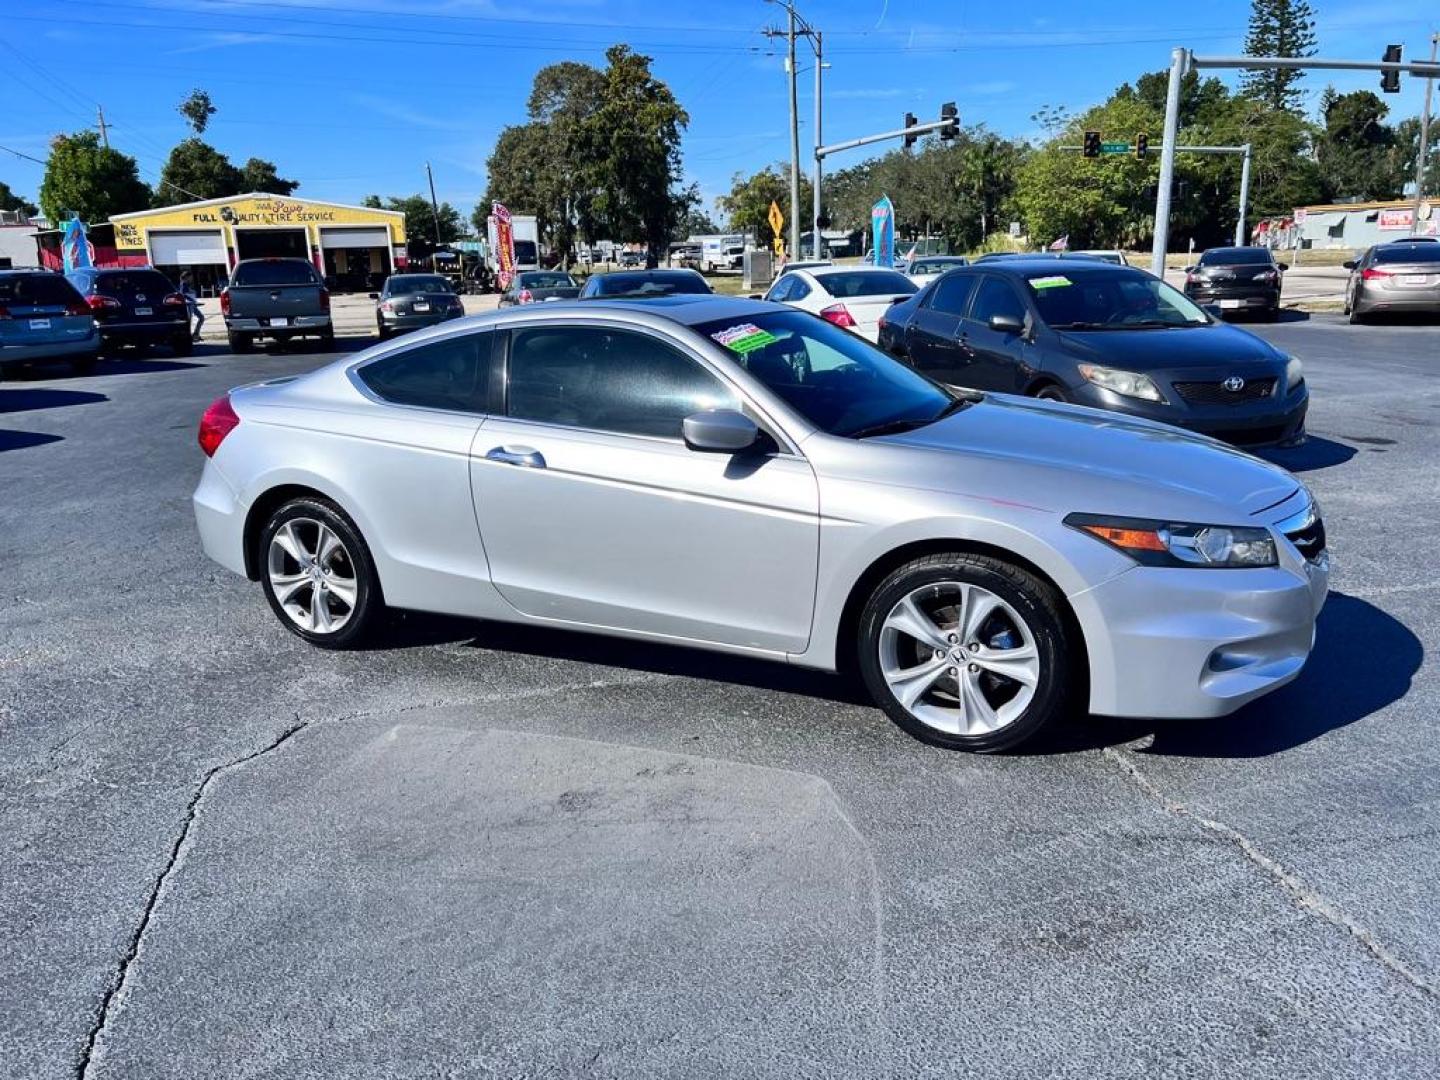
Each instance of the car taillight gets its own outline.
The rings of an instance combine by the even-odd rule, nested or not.
[[[1370,268],[1363,270],[1362,275],[1362,280],[1372,280],[1389,278],[1393,276],[1391,272]]]
[[[222,315],[229,315],[231,310],[231,300],[228,286],[220,292],[219,299]]]
[[[395,310],[393,302],[389,300],[386,300],[380,303],[380,310],[385,313],[389,314],[393,314]]]
[[[532,293],[527,289],[522,289],[517,297],[517,303],[524,304],[533,302],[534,298]]]
[[[117,309],[121,307],[120,302],[115,298],[98,294],[95,294],[85,298],[89,308],[94,310],[111,309]]]
[[[82,300],[68,302],[66,308],[66,314],[70,316],[86,316],[91,314],[91,309],[88,303]]]
[[[231,406],[228,393],[217,399],[207,408],[200,422],[197,438],[200,447],[207,457],[212,457],[228,434],[240,424],[240,419]]]
[[[12,317],[7,307],[0,305],[0,319],[9,319]]]
[[[319,294],[320,307],[323,312],[330,312],[330,294],[328,289],[321,287]]]
[[[182,294],[176,293],[172,293],[163,298],[162,304],[170,306],[181,306],[186,304],[186,299]]]
[[[840,327],[851,328],[859,325],[843,304],[836,304],[822,309],[819,313],[822,318]]]

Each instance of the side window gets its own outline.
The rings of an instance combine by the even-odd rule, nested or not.
[[[976,275],[951,273],[941,277],[934,286],[927,306],[942,313],[958,317],[963,317],[976,281]]]
[[[1026,317],[1026,308],[1009,283],[997,277],[986,276],[982,279],[975,296],[970,316],[972,320],[982,323],[988,323],[991,317],[997,314],[1009,315],[1022,320]]]
[[[783,302],[789,299],[791,290],[799,279],[788,274],[774,284],[765,298],[771,302]]]
[[[795,276],[788,298],[791,302],[803,299],[811,293],[811,287],[801,278]]]
[[[478,413],[488,412],[488,379],[493,332],[481,332],[448,338],[388,355],[358,369],[355,375],[376,395],[393,404]]]
[[[713,408],[739,408],[736,397],[721,381],[693,359],[648,335],[604,328],[559,326],[514,331],[509,349],[508,414],[511,418],[631,435],[680,438],[682,419],[695,412]]]

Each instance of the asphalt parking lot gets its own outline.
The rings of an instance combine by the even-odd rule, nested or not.
[[[916,744],[839,681],[774,665],[566,634],[424,618],[402,619],[386,648],[342,655],[311,649],[279,627],[256,587],[201,556],[188,501],[202,462],[194,430],[203,407],[231,385],[310,368],[329,357],[290,353],[118,361],[85,379],[44,372],[0,385],[0,1068],[5,1077],[1187,1077],[1431,1076],[1440,1057],[1440,676],[1431,657],[1440,642],[1440,325],[1361,326],[1319,314],[1254,329],[1305,358],[1312,395],[1309,444],[1268,456],[1298,471],[1323,502],[1336,570],[1315,653],[1300,681],[1221,722],[1151,724],[1088,720],[1022,755],[977,759]]]

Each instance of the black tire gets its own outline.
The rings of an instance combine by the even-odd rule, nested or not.
[[[1043,385],[1035,391],[1034,395],[1037,399],[1051,401],[1068,403],[1072,399],[1062,386],[1052,383],[1048,383]]]
[[[1002,752],[1020,745],[1069,709],[1080,674],[1073,659],[1081,653],[1061,609],[1061,599],[1050,586],[1023,569],[991,556],[954,552],[921,557],[894,570],[878,585],[864,607],[858,626],[859,671],[872,698],[898,726],[917,739],[944,748],[977,752]],[[1029,704],[1005,725],[985,734],[948,733],[921,720],[902,704],[887,683],[881,667],[881,630],[888,615],[903,598],[928,587],[958,584],[981,586],[1008,605],[1024,620],[1039,657],[1039,673]],[[991,688],[1003,694],[1010,684],[995,679]]]
[[[85,376],[94,372],[100,358],[99,350],[76,356],[70,360],[70,364],[73,374],[80,376]]]
[[[322,350],[327,351],[333,350],[335,343],[335,336],[333,328],[327,328],[320,336],[320,346]]]
[[[377,321],[377,332],[378,340],[382,342],[386,341],[389,336],[389,332],[382,321]]]
[[[177,357],[187,357],[193,354],[194,342],[188,331],[172,338],[170,344],[173,355]]]
[[[302,497],[287,502],[272,514],[259,534],[255,556],[262,588],[273,612],[285,627],[302,639],[318,647],[337,650],[357,647],[367,641],[384,621],[385,605],[372,557],[356,526],[338,507],[326,500],[316,497]],[[357,599],[340,629],[327,633],[319,633],[299,625],[282,604],[271,581],[269,556],[273,538],[286,524],[302,521],[296,528],[303,536],[313,522],[321,523],[338,537],[344,548],[344,562],[353,573]],[[308,584],[305,599],[313,604],[317,586]],[[330,563],[336,564],[337,555]]]
[[[255,339],[249,334],[238,331],[227,331],[227,338],[230,351],[237,354],[249,353],[253,348]]]
[[[1351,325],[1361,325],[1367,321],[1368,316],[1360,311],[1357,306],[1352,305],[1348,312],[1348,323]]]

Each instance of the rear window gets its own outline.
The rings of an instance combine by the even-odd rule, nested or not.
[[[520,275],[518,283],[521,288],[539,289],[560,288],[573,288],[577,285],[568,274],[559,272],[545,272],[543,273],[529,273]]]
[[[1273,260],[1270,250],[1262,248],[1231,248],[1203,252],[1200,261],[1200,265],[1236,265],[1271,264]]]
[[[872,271],[868,272],[842,272],[822,275],[817,278],[823,288],[833,296],[839,298],[850,298],[883,295],[907,295],[915,293],[918,287],[908,278],[898,272],[888,271]]]
[[[15,275],[0,275],[0,305],[67,305],[80,299],[79,295],[70,283],[61,275],[50,273],[36,273]]]
[[[392,277],[388,284],[388,290],[391,295],[406,295],[424,293],[447,293],[453,291],[448,279],[439,275],[405,275]]]
[[[1375,250],[1375,263],[1440,263],[1440,244],[1419,243],[1380,247]]]
[[[612,273],[596,278],[595,294],[603,296],[656,296],[686,294],[707,294],[713,292],[703,278],[692,272],[676,272],[649,271],[633,273]]]
[[[243,263],[236,267],[231,284],[238,286],[274,286],[319,284],[320,280],[316,271],[309,263],[301,260],[267,260]]]
[[[147,296],[164,295],[175,291],[174,286],[166,276],[156,271],[128,271],[121,273],[104,273],[95,276],[95,289],[98,293],[118,297],[127,297],[142,293]]]

